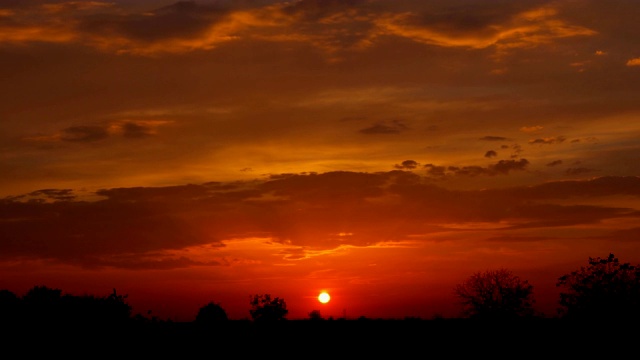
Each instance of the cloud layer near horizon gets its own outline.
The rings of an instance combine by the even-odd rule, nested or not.
[[[500,238],[503,242],[542,241],[555,238],[559,235],[544,235],[555,228],[594,226],[601,227],[586,237],[610,241],[638,241],[640,227],[634,226],[640,216],[637,206],[640,195],[640,177],[603,177],[590,180],[553,182],[535,186],[485,190],[447,190],[408,170],[375,173],[333,172],[318,174],[289,174],[258,182],[210,183],[195,185],[103,189],[96,193],[103,199],[92,201],[78,201],[70,190],[45,190],[13,198],[5,198],[1,203],[0,233],[5,240],[0,245],[1,261],[18,259],[45,260],[89,268],[99,267],[172,269],[177,267],[231,265],[233,261],[216,255],[216,251],[232,241],[254,238],[285,245],[280,255],[282,259],[291,260],[308,257],[319,251],[331,252],[343,247],[360,247],[428,242],[460,239],[473,230],[479,242]],[[212,248],[211,258],[207,261],[190,258],[189,249]],[[618,206],[605,199],[626,199],[634,207]],[[607,226],[607,222],[628,224],[619,228]]]

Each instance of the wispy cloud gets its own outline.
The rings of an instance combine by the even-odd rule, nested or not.
[[[408,128],[402,121],[398,120],[394,120],[387,122],[383,122],[377,123],[369,127],[359,130],[359,132],[365,134],[369,135],[374,134],[398,134],[408,129]]]
[[[564,142],[567,138],[563,136],[558,136],[556,137],[537,138],[535,139],[529,140],[529,144],[555,144]]]
[[[560,17],[557,9],[550,5],[532,8],[519,8],[515,6],[506,6],[503,13],[488,11],[484,12],[478,7],[478,13],[474,13],[474,21],[469,21],[468,12],[448,11],[418,13],[414,12],[394,13],[388,13],[381,16],[376,20],[376,25],[386,33],[408,38],[414,41],[436,46],[449,47],[465,47],[475,49],[495,47],[499,52],[503,53],[519,48],[531,48],[550,43],[563,38],[579,36],[591,36],[596,35],[595,31],[585,27],[569,23]]]
[[[44,135],[28,136],[23,138],[24,141],[36,143],[54,143],[58,142],[81,143],[88,143],[100,141],[117,135],[127,138],[140,138],[155,135],[159,127],[169,124],[172,121],[164,120],[116,120],[98,124],[76,125],[64,128],[54,134]]]
[[[504,141],[508,140],[508,138],[500,136],[483,136],[485,137],[481,137],[480,140],[489,141]]]

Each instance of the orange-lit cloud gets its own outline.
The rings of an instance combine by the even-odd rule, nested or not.
[[[628,60],[626,63],[627,66],[640,66],[640,58],[635,58]]]
[[[558,11],[550,6],[538,8],[526,9],[510,13],[505,12],[502,19],[492,13],[480,14],[475,22],[466,22],[464,17],[451,19],[452,14],[442,13],[441,18],[437,15],[427,14],[406,13],[386,14],[376,20],[376,24],[383,32],[411,39],[415,41],[437,46],[452,47],[466,47],[480,49],[494,46],[502,52],[517,48],[527,48],[549,43],[562,38],[578,36],[594,36],[596,32],[587,28],[566,23],[558,17]]]
[[[541,126],[527,126],[529,127],[524,127],[520,128],[520,131],[527,133],[532,133],[537,132],[543,129],[543,127]]]
[[[379,9],[364,1],[334,2],[305,1],[279,3],[253,8],[229,5],[201,5],[195,2],[180,2],[144,13],[128,13],[112,4],[103,2],[73,2],[53,3],[23,8],[16,12],[5,8],[5,13],[14,15],[18,20],[5,27],[0,42],[22,43],[35,42],[74,42],[112,52],[145,55],[187,52],[197,50],[210,50],[228,42],[257,40],[273,42],[309,43],[326,53],[330,58],[339,59],[335,54],[344,51],[358,51],[374,46],[386,36],[398,36],[429,45],[478,49],[494,46],[501,51],[524,47],[533,47],[567,37],[595,35],[595,31],[563,21],[553,7],[509,9],[502,14],[478,13],[478,21],[470,22],[452,15],[431,13],[394,11],[393,6],[386,4]]]

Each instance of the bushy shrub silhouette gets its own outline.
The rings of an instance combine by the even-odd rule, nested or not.
[[[513,274],[510,270],[502,268],[501,269],[475,273],[462,283],[457,285],[454,290],[463,307],[462,316],[478,319],[516,319],[533,316],[533,305],[535,301],[533,297],[533,286]]]
[[[250,305],[251,307],[249,311],[252,319],[259,322],[268,321],[277,321],[286,320],[286,316],[288,312],[284,299],[276,297],[272,298],[270,294],[257,294],[250,297]]]
[[[561,317],[569,319],[602,320],[610,319],[611,320],[640,319],[640,265],[632,265],[628,263],[621,263],[611,252],[606,258],[589,258],[588,265],[559,278],[556,285],[565,289],[560,295],[560,307],[557,311]]]
[[[324,320],[322,316],[320,311],[318,310],[313,310],[307,315],[309,316],[309,320]]]
[[[196,316],[195,321],[198,324],[203,326],[222,323],[227,321],[228,317],[226,312],[219,303],[209,302],[209,303],[200,308]]]

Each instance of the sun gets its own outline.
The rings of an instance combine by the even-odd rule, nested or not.
[[[330,295],[326,292],[321,292],[318,296],[318,301],[324,304],[328,303],[330,300]]]

